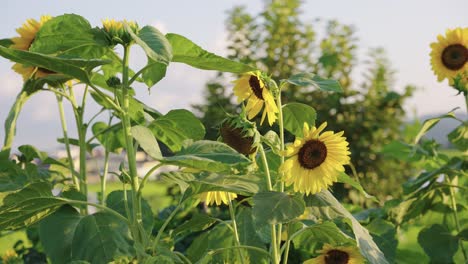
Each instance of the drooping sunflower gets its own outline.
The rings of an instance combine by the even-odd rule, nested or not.
[[[327,131],[321,134],[327,125],[325,121],[319,128],[313,127],[309,129],[308,123],[304,123],[303,134],[303,138],[296,138],[293,144],[288,145],[284,154],[289,158],[281,165],[280,170],[284,175],[284,180],[287,186],[293,185],[294,191],[309,194],[315,194],[328,187],[337,181],[337,177],[339,173],[344,171],[343,165],[348,164],[350,160],[349,156],[350,154],[346,138],[342,136],[344,132],[335,133],[332,131]]]
[[[230,201],[236,198],[237,198],[237,194],[229,192],[219,191],[209,191],[211,192],[207,192],[200,194],[200,199],[204,202],[209,206],[215,204],[218,206],[224,204],[228,205]]]
[[[44,23],[50,20],[52,17],[48,15],[41,16],[39,21],[32,19],[28,19],[21,27],[16,29],[20,36],[11,39],[13,43],[10,48],[21,50],[28,51],[35,39],[37,33]],[[12,68],[16,72],[22,75],[24,80],[30,78],[34,73],[36,77],[44,77],[48,75],[54,73],[42,68],[33,67],[17,63],[15,63]]]
[[[305,261],[304,264],[364,264],[364,259],[357,248],[353,246],[333,246],[329,244],[325,244],[319,252],[320,256]]]
[[[247,104],[245,110],[247,114],[248,119],[252,119],[264,108],[261,120],[261,125],[267,115],[268,117],[268,122],[270,126],[274,123],[277,118],[278,109],[275,103],[274,97],[271,92],[265,84],[261,77],[261,71],[254,71],[243,74],[239,79],[235,81],[235,85],[233,89],[235,94],[238,98],[238,104],[246,100],[247,100]]]
[[[449,84],[453,86],[455,78],[463,78],[462,82],[468,83],[468,28],[457,28],[452,30],[448,29],[446,32],[445,37],[441,35],[437,36],[437,42],[431,43],[431,61],[432,69],[437,76],[439,82],[444,80],[446,77],[449,81]]]

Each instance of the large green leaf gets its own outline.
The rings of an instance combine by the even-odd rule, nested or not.
[[[133,126],[131,129],[132,134],[136,141],[138,142],[140,147],[151,157],[157,160],[163,159],[162,158],[161,149],[160,151],[159,145],[154,136],[151,130],[146,127],[138,125],[139,126]]]
[[[110,208],[118,212],[122,215],[126,215],[125,207],[124,192],[120,190],[114,191],[109,194],[106,199],[106,205]],[[154,216],[150,206],[145,199],[141,198],[141,206],[143,226],[147,232],[151,232],[154,222]],[[133,215],[133,207],[131,191],[127,191],[127,195],[128,207],[131,215]]]
[[[257,234],[257,230],[255,225],[252,210],[252,208],[244,207],[239,207],[239,210],[236,216],[237,226],[239,236],[240,244],[242,245],[246,245],[255,247],[265,249],[265,245]],[[248,254],[248,256],[250,263],[269,263],[268,255],[262,254],[257,251],[249,250],[244,250],[244,254]]]
[[[173,62],[179,62],[187,64],[196,68],[207,70],[213,70],[225,72],[242,73],[255,70],[254,68],[244,64],[227,59],[209,52],[203,49],[188,39],[178,34],[169,33],[166,36],[172,47],[173,58],[172,59]]]
[[[431,260],[431,263],[453,263],[453,257],[458,249],[458,239],[450,234],[450,231],[446,227],[439,224],[435,224],[431,226],[422,230],[421,231],[418,236],[418,241],[419,243]]]
[[[258,192],[258,185],[259,179],[250,175],[223,175],[212,173],[204,173],[204,172],[195,174],[179,172],[166,172],[161,174],[161,178],[166,181],[178,184],[184,194],[185,199],[204,192],[213,191],[224,191],[247,195],[252,195]]]
[[[290,103],[283,106],[283,120],[284,128],[293,134],[298,137],[303,137],[303,131],[304,123],[308,123],[309,127],[315,126],[316,114],[315,109],[310,106],[304,104],[298,103]]]
[[[40,223],[39,230],[40,237],[43,242],[45,251],[51,259],[53,263],[68,263],[71,261],[87,261],[91,263],[107,263],[120,256],[130,256],[135,254],[130,240],[128,236],[128,229],[125,223],[121,222],[113,216],[105,213],[97,213],[92,215],[82,216],[73,208],[69,206],[65,206],[45,219]]]
[[[106,60],[92,59],[66,58],[61,58],[22,50],[10,49],[0,46],[0,55],[15,62],[25,65],[28,65],[45,69],[53,72],[60,73],[79,80],[87,84],[91,82],[87,72],[98,66],[108,63]]]
[[[150,88],[166,76],[167,65],[155,61],[149,58],[147,64],[143,70],[141,77],[143,82]]]
[[[320,218],[332,220],[339,218],[344,218],[352,228],[358,245],[363,256],[372,264],[387,264],[388,262],[384,255],[374,241],[369,233],[341,204],[329,191],[322,191],[322,192],[312,195],[306,197],[306,203],[308,207],[311,207],[314,215]]]
[[[376,197],[371,195],[366,192],[360,183],[349,176],[345,173],[344,172],[340,172],[338,175],[338,182],[349,184],[351,186],[356,189],[363,194],[365,198],[371,199],[377,202],[379,202],[378,201]]]
[[[171,62],[172,58],[172,51],[171,46],[169,42],[166,38],[159,30],[154,27],[150,26],[145,26],[139,30],[138,34],[135,34],[128,25],[125,25],[126,31],[131,35],[133,39],[138,45],[142,47],[148,57],[148,63],[152,63],[150,62],[153,61],[159,62],[167,65]]]
[[[17,96],[15,101],[10,110],[4,124],[5,133],[4,144],[1,150],[7,150],[9,154],[16,132],[16,122],[18,118],[22,108],[27,101],[35,92],[40,91],[34,87],[35,81],[26,81],[24,84],[22,89]]]
[[[95,122],[92,127],[92,131],[94,135],[106,150],[110,152],[119,153],[121,152],[125,145],[125,138],[124,133],[122,127],[120,123],[115,125],[111,126],[103,122]]]
[[[227,145],[220,142],[204,140],[193,142],[193,143],[185,147],[173,156],[164,158],[161,162],[167,164],[175,165],[200,170],[214,172],[234,172],[241,169],[250,164],[250,160]]]
[[[207,214],[197,213],[191,218],[191,219],[178,226],[178,227],[174,229],[174,233],[175,235],[182,234],[186,232],[188,232],[192,233],[201,231],[205,230],[210,227],[217,222],[217,219],[209,216]]]
[[[312,86],[318,88],[325,91],[334,92],[342,92],[342,89],[340,84],[338,81],[329,79],[325,79],[319,76],[313,74],[307,73],[300,73],[295,75],[294,75],[287,79],[286,81],[292,84],[299,86],[305,86],[303,87]]]
[[[209,252],[215,249],[224,248],[228,248],[234,246],[234,237],[230,229],[224,225],[217,225],[216,227],[207,232],[204,232],[193,240],[193,241],[186,251],[187,256],[191,261],[195,263],[205,257],[205,262],[200,261],[199,263],[231,263],[231,261],[235,259],[236,252],[232,250],[226,251],[220,254],[216,254],[215,256],[211,256]]]
[[[149,125],[149,127],[155,135],[157,140],[161,141],[173,151],[179,151],[181,148],[184,141],[188,139],[199,140],[204,138],[205,133],[205,129],[202,123],[195,117],[193,113],[183,109],[170,110],[166,115],[165,115],[158,118]]]
[[[422,137],[433,127],[441,120],[446,118],[450,118],[455,119],[454,111],[455,109],[450,112],[444,115],[442,115],[438,117],[425,120],[419,132],[415,138],[414,140],[414,144],[417,144]]]
[[[270,191],[266,192],[261,192],[254,195],[253,200],[253,215],[254,219],[257,224],[272,224],[285,223],[290,221],[296,218],[304,213],[305,205],[304,201],[300,195],[289,195],[282,192],[277,192]]]
[[[453,131],[449,133],[448,138],[452,144],[460,150],[463,151],[468,151],[468,122],[466,122],[461,124],[453,130]]]
[[[328,221],[321,223],[314,223],[310,225],[302,225],[301,229],[292,234],[292,240],[295,246],[295,247],[304,249],[305,250],[310,250],[317,243],[327,243],[335,245],[350,243],[353,243],[353,240],[341,231],[336,225],[336,224],[330,221]]]
[[[396,230],[395,226],[391,223],[382,219],[376,218],[368,225],[365,227],[368,229],[377,245],[380,247],[387,258],[390,262],[394,262],[398,241],[396,237]]]
[[[67,201],[53,196],[51,190],[50,184],[45,182],[38,182],[30,184],[21,190],[17,192],[7,195],[3,200],[3,204],[0,208],[0,230],[7,229],[16,229],[31,225],[41,220],[41,219],[54,212],[61,206],[67,203]]]
[[[109,50],[108,45],[109,44],[104,33],[98,29],[93,29],[86,19],[76,14],[65,14],[53,18],[44,24],[37,33],[35,39],[28,51],[46,54],[52,54],[62,56],[84,58],[90,59],[93,58],[101,58],[102,55]]]
[[[20,189],[28,183],[29,179],[28,173],[19,166],[16,162],[6,159],[2,159],[0,162],[0,192],[14,191]]]

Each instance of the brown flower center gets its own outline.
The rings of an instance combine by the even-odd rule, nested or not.
[[[325,263],[328,264],[347,264],[349,260],[349,254],[343,251],[339,250],[332,250],[328,251],[325,257]]]
[[[304,168],[309,169],[313,169],[317,167],[322,164],[325,160],[327,155],[327,149],[324,143],[318,140],[309,140],[302,146],[298,153],[298,158],[300,165]]]
[[[256,97],[262,100],[263,100],[262,89],[260,85],[260,81],[257,76],[253,75],[249,78],[249,84],[251,88]]]
[[[445,67],[446,67],[451,70],[458,70],[462,68],[468,59],[468,49],[462,45],[460,44],[453,44],[448,46],[443,50],[442,55],[442,61]]]
[[[228,124],[224,123],[220,129],[220,133],[225,143],[236,150],[238,152],[247,156],[255,152],[257,149],[252,147],[253,143],[253,137],[244,137],[241,128],[231,128]]]

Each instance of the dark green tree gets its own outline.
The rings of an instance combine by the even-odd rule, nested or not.
[[[353,80],[352,75],[357,63],[357,40],[353,26],[341,24],[337,21],[324,21],[317,19],[310,23],[305,23],[301,17],[301,0],[266,0],[264,11],[256,15],[250,14],[245,7],[236,7],[229,11],[226,26],[228,33],[228,47],[229,57],[253,65],[269,74],[278,81],[300,72],[314,73],[322,77],[338,80],[345,91],[341,94],[318,91],[312,87],[301,87],[287,86],[282,90],[283,102],[294,101],[311,105],[316,109],[319,123],[327,120],[329,129],[336,131],[344,130],[349,141],[352,154],[352,162],[363,185],[373,194],[384,200],[390,196],[398,196],[400,187],[398,183],[411,174],[408,169],[393,161],[384,160],[378,152],[385,144],[400,137],[400,132],[404,124],[405,112],[402,106],[405,100],[411,96],[413,88],[408,86],[402,93],[395,92],[391,67],[382,49],[373,49],[369,53],[364,72],[364,80],[361,84]],[[219,75],[207,85],[204,104],[194,106],[200,113],[200,117],[207,127],[214,133],[223,116],[223,111],[234,113],[238,111],[231,90],[233,86],[225,81],[226,77]],[[334,192],[343,198],[347,197],[355,200],[361,200],[358,196],[338,185]],[[322,28],[319,35],[314,28]],[[211,138],[216,138],[215,134],[210,133]]]

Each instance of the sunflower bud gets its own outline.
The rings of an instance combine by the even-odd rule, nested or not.
[[[119,44],[126,45],[130,45],[133,40],[131,36],[124,27],[124,23],[126,23],[134,33],[138,33],[138,26],[136,22],[132,21],[122,20],[124,21],[117,21],[113,19],[107,19],[102,21],[104,30],[108,35],[112,46]]]
[[[242,117],[228,117],[222,124],[220,128],[220,134],[222,139],[225,143],[233,148],[240,153],[246,156],[253,155],[256,153],[258,144],[260,143],[260,136],[256,128],[255,123],[249,121]]]
[[[109,87],[114,88],[119,88],[121,84],[121,80],[117,77],[115,76],[114,76],[110,77],[110,78],[106,80],[106,83]]]

